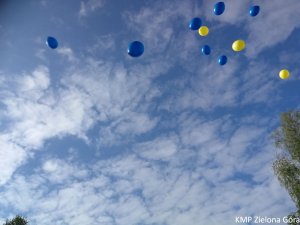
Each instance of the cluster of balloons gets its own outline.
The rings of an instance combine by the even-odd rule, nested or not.
[[[207,36],[209,33],[209,29],[207,26],[203,26],[202,23],[201,19],[196,17],[190,20],[189,27],[192,30],[198,30],[199,35],[203,37]],[[246,45],[245,41],[240,39],[238,39],[232,43],[232,50],[236,52],[239,52],[245,49]],[[218,16],[222,15],[225,11],[225,3],[223,2],[217,2],[214,6],[213,10],[214,14]],[[260,6],[256,5],[250,7],[249,12],[250,17],[254,17],[258,15],[260,11]],[[201,50],[202,54],[207,55],[211,54],[211,47],[207,45],[202,45]],[[218,59],[218,63],[222,66],[226,64],[228,60],[226,55],[220,55]],[[285,69],[284,69],[280,71],[279,76],[282,79],[287,79],[289,76],[289,71]]]
[[[137,57],[141,56],[144,52],[144,44],[139,41],[134,41],[130,43],[129,43],[127,51],[130,56],[133,57]],[[201,26],[202,22],[200,18],[194,18],[190,21],[189,28],[192,30],[198,30],[200,36],[207,36],[209,32],[209,28],[206,26]],[[215,15],[222,15],[225,10],[225,3],[223,2],[217,2],[214,7],[214,11]],[[245,42],[241,40],[237,40],[237,41],[233,43],[233,47],[232,47],[234,51],[240,51],[244,49],[245,47]],[[252,7],[251,7],[249,12],[251,16],[256,16],[259,12],[259,6],[254,6]],[[209,46],[205,45],[202,49],[203,54],[208,55],[209,55],[211,50]],[[219,62],[221,66],[222,65],[226,64],[227,60],[227,57],[225,61],[223,58],[227,56],[220,56]]]
[[[207,36],[209,33],[209,28],[206,26],[202,25],[202,23],[201,19],[196,17],[190,20],[189,27],[192,30],[198,30],[199,35],[203,37]],[[245,41],[239,39],[233,42],[232,47],[233,51],[238,52],[242,51],[245,47],[246,46]],[[225,3],[223,2],[217,2],[214,6],[213,13],[218,16],[223,14],[225,10]],[[255,5],[255,6],[250,7],[249,12],[250,16],[255,17],[253,16],[257,16],[260,10],[259,6]],[[209,55],[211,52],[210,46],[206,45],[202,45],[201,52],[205,55]],[[220,57],[219,55],[218,63],[223,66],[227,63],[227,58],[225,55],[221,55]]]
[[[142,42],[138,41],[134,41],[129,43],[127,51],[128,55],[132,57],[137,57],[141,56],[144,52],[144,46]],[[192,30],[198,30],[199,35],[203,37],[207,36],[209,33],[209,29],[207,26],[203,26],[200,18],[197,17],[190,20],[189,27]],[[246,45],[244,40],[239,39],[233,42],[232,46],[232,50],[236,52],[240,52],[244,49]],[[214,6],[213,11],[215,15],[219,16],[223,14],[225,10],[225,2],[217,2]],[[58,46],[58,41],[54,37],[48,36],[46,42],[47,46],[52,49],[56,49]],[[257,16],[260,11],[260,7],[257,5],[255,5],[250,7],[249,11],[249,15],[253,17]],[[284,69],[279,72],[279,77],[282,79],[287,79],[290,75],[288,69]],[[228,60],[226,55],[221,55],[218,59],[218,63],[222,66],[226,64]],[[207,45],[203,45],[201,50],[204,55],[209,55],[211,52],[211,48]]]
[[[206,26],[202,25],[202,22],[200,18],[192,18],[189,24],[189,28],[192,30],[198,30],[199,35],[203,37],[207,36],[209,33],[209,28]],[[214,10],[215,13],[219,15],[223,13],[225,9],[225,4],[216,4]],[[208,55],[211,53],[211,49],[209,45],[203,45],[201,49],[201,51],[204,55]],[[218,63],[223,66],[224,65],[227,63],[227,58],[225,55],[221,55],[220,57],[219,55]],[[239,41],[238,43],[238,49],[241,50],[242,50],[242,45]],[[244,45],[245,47],[245,44]]]

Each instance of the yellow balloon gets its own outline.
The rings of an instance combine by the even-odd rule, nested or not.
[[[240,51],[242,51],[245,47],[245,42],[242,40],[238,40],[234,41],[232,45],[232,49],[237,52]]]
[[[279,72],[279,77],[282,79],[287,79],[288,78],[290,74],[288,70],[284,69]]]
[[[201,26],[198,31],[199,35],[204,36],[208,35],[209,31],[209,28],[206,26]]]

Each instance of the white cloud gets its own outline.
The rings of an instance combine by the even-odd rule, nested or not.
[[[81,2],[80,5],[79,15],[82,16],[86,16],[87,15],[87,11],[86,6],[84,2]]]
[[[3,76],[1,95],[2,103],[4,107],[1,113],[2,119],[6,124],[5,133],[9,141],[26,149],[27,154],[11,159],[17,162],[18,167],[33,149],[40,149],[46,140],[67,135],[73,135],[90,142],[85,132],[98,122],[107,122],[109,126],[103,127],[102,131],[111,133],[111,136],[103,135],[101,141],[111,143],[121,137],[132,137],[152,130],[158,122],[158,118],[150,117],[148,113],[149,102],[160,93],[154,93],[151,87],[151,79],[167,69],[163,63],[153,66],[145,67],[143,76],[139,72],[140,66],[133,65],[132,70],[128,70],[121,64],[102,62],[87,60],[84,67],[76,66],[70,68],[67,73],[55,86],[51,86],[51,73],[47,67],[39,66],[31,72],[12,78]],[[6,175],[5,182],[17,167],[11,166]],[[140,105],[141,101],[145,104]]]
[[[202,144],[204,144],[216,138],[218,134],[217,131],[220,125],[221,121],[200,121],[192,115],[187,115],[187,117],[183,117],[182,120],[180,132],[181,134],[181,139],[182,143],[188,146],[198,146]]]
[[[47,51],[44,49],[39,49],[37,50],[36,51],[35,56],[40,59],[44,61],[46,61],[45,52]]]
[[[258,139],[263,134],[265,130],[263,129],[258,128],[254,126],[246,126],[248,127],[243,127],[236,130],[232,136],[229,142],[230,147],[231,146],[233,146],[237,149],[242,150],[242,152],[238,153],[241,155],[239,156],[246,155],[247,155],[245,151],[247,151],[247,146],[249,146],[253,141]],[[233,152],[236,154],[239,152]]]
[[[68,60],[69,61],[72,63],[74,63],[78,62],[76,58],[72,49],[68,47],[61,47],[57,49],[57,52],[62,55],[66,57]]]
[[[131,137],[145,133],[151,130],[156,126],[158,122],[157,118],[151,118],[146,114],[141,114],[130,112],[117,120],[113,122],[110,126],[106,126],[100,130],[100,134],[99,145],[106,146],[117,145],[124,142],[129,141]]]
[[[144,133],[152,129],[156,125],[158,120],[157,119],[153,119],[151,120],[148,115],[142,114],[132,113],[128,115],[128,118],[126,118],[119,124],[118,125],[116,131],[118,133],[124,134],[128,133],[132,133],[139,134]]]
[[[275,90],[278,89],[278,83],[275,82],[278,81],[278,71],[275,69],[277,68],[271,69],[270,68],[271,65],[256,60],[250,62],[246,70],[246,73],[241,78],[241,83],[240,87],[241,95],[240,94],[242,104],[248,104],[259,103],[270,104],[274,101],[278,99],[279,96],[276,94]]]
[[[82,17],[88,16],[91,12],[93,12],[98,9],[103,7],[103,6],[105,2],[104,0],[88,0],[86,1],[81,1],[80,4],[79,16]]]
[[[105,224],[112,224],[116,222],[121,225],[142,223],[147,224],[195,224],[199,222],[217,224],[224,220],[228,224],[234,224],[235,216],[241,215],[284,216],[291,210],[293,205],[287,194],[280,186],[272,172],[271,165],[273,147],[269,144],[264,122],[258,120],[256,125],[250,125],[247,119],[243,119],[237,121],[233,118],[225,116],[217,120],[206,121],[193,114],[185,113],[177,121],[182,128],[182,132],[168,136],[158,137],[134,146],[134,154],[99,161],[90,165],[80,165],[74,162],[53,158],[46,159],[42,164],[42,170],[36,170],[32,175],[25,177],[17,175],[5,186],[5,191],[0,193],[0,206],[12,206],[24,213],[33,220],[45,224],[54,223],[58,224],[71,223],[76,225],[87,221],[91,224],[98,224],[100,220]],[[242,179],[236,176],[237,172],[248,175],[250,179]],[[258,145],[262,147],[260,151],[252,152]],[[225,137],[220,136],[221,132],[227,132]],[[162,163],[156,159],[164,160],[168,163]],[[20,202],[19,206],[14,206],[14,202]],[[60,186],[55,185],[59,181]]]
[[[63,81],[66,85],[70,85],[74,87],[87,95],[97,112],[96,119],[102,122],[109,122],[107,126],[100,128],[100,143],[104,145],[117,144],[120,138],[124,136],[135,136],[149,131],[154,128],[158,121],[158,118],[151,118],[148,112],[149,102],[158,95],[154,93],[151,87],[151,79],[159,75],[167,69],[164,64],[157,64],[155,67],[151,65],[143,67],[143,75],[140,74],[141,65],[133,65],[130,70],[126,70],[122,64],[114,64],[107,62],[90,60],[87,67],[82,70],[78,70]]]
[[[115,40],[113,35],[103,35],[96,38],[95,44],[90,47],[88,47],[88,50],[89,54],[96,55],[96,56],[100,54],[105,54],[106,57],[109,57],[110,54],[107,54],[107,52],[113,52],[116,48],[116,40]]]
[[[22,147],[15,143],[10,140],[9,135],[1,134],[0,137],[0,186],[6,183],[10,178],[14,172],[27,158],[28,157],[25,150]]]
[[[67,134],[77,135],[83,137],[83,131],[90,127],[93,122],[92,117],[92,111],[89,112],[89,102],[84,97],[84,95],[80,94],[76,91],[68,90],[62,91],[61,96],[51,96],[60,100],[53,105],[41,103],[38,101],[43,101],[43,97],[48,93],[37,90],[32,90],[34,91],[27,94],[21,93],[23,94],[16,97],[9,97],[4,100],[7,108],[6,112],[8,120],[11,120],[11,137],[18,143],[29,148],[40,148],[45,140],[52,137]],[[45,102],[49,99],[51,100],[50,96],[46,96]],[[34,96],[37,98],[32,98]]]
[[[167,161],[179,150],[177,149],[178,141],[175,136],[174,138],[170,137],[166,137],[164,138],[158,138],[154,140],[139,144],[135,147],[138,149],[136,151],[138,154],[146,159],[155,160],[165,160]]]
[[[63,161],[58,159],[50,159],[45,161],[42,167],[43,170],[46,174],[46,179],[48,179],[53,183],[62,183],[66,184],[66,181],[71,179],[69,178],[78,178],[83,179],[88,176],[88,170],[84,169],[77,168],[69,163]]]

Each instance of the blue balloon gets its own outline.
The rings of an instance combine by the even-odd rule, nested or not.
[[[58,42],[54,37],[50,37],[50,35],[47,39],[46,43],[48,46],[49,47],[53,49],[56,49],[58,46]]]
[[[202,53],[206,55],[209,55],[211,51],[210,47],[208,45],[204,45],[202,48]]]
[[[128,54],[133,57],[138,57],[142,55],[144,51],[144,46],[141,42],[137,41],[135,41],[131,42],[128,46]]]
[[[218,62],[220,65],[225,65],[227,62],[227,57],[224,55],[223,55],[219,57]]]
[[[254,6],[252,6],[249,11],[250,16],[254,17],[257,16],[260,10],[260,7],[256,5]]]
[[[216,3],[214,7],[214,11],[215,15],[221,15],[225,10],[225,3],[223,2],[219,2],[217,3]]]
[[[201,27],[202,23],[201,19],[199,18],[194,18],[190,21],[189,26],[189,28],[192,30],[197,30]]]

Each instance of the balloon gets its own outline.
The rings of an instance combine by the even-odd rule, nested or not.
[[[202,22],[200,18],[193,18],[190,22],[189,24],[189,28],[192,30],[198,30],[201,26]]]
[[[245,42],[242,40],[235,40],[237,41],[233,42],[232,47],[233,50],[237,52],[242,51],[245,47]]]
[[[257,16],[260,10],[260,7],[256,5],[254,6],[252,6],[249,11],[250,16],[254,17]]]
[[[50,35],[47,39],[46,43],[48,46],[49,47],[53,49],[56,49],[58,46],[58,42],[54,37],[50,37]]]
[[[211,51],[210,47],[208,45],[204,45],[202,48],[202,53],[206,55],[209,55]]]
[[[227,57],[224,55],[223,55],[219,57],[218,62],[220,65],[225,65],[227,62]]]
[[[208,35],[209,31],[208,27],[206,26],[201,26],[198,31],[199,35],[204,36]]]
[[[284,69],[279,72],[279,77],[282,79],[287,79],[288,78],[290,74],[288,70],[286,69]]]
[[[133,57],[138,57],[142,55],[144,51],[144,46],[141,42],[137,41],[135,41],[131,42],[128,46],[128,54]]]
[[[217,3],[216,3],[214,7],[214,11],[215,15],[221,15],[225,10],[225,3],[223,2],[219,2]]]

